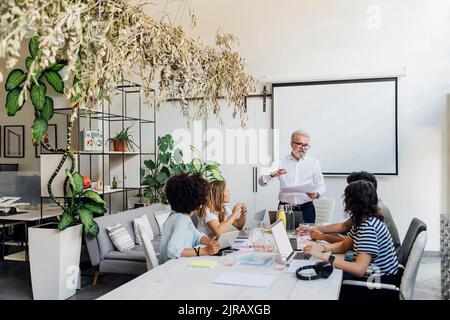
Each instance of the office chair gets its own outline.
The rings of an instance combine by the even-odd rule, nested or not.
[[[142,245],[143,245],[145,257],[146,258],[147,270],[148,271],[159,266],[159,262],[155,251],[151,241],[147,234],[146,234],[144,229],[139,224],[138,228],[139,236],[140,236]]]
[[[422,221],[414,217],[410,224],[404,239],[402,243],[398,253],[398,257],[399,263],[403,266],[405,266],[415,240],[419,233],[426,230],[427,228],[426,224]]]
[[[325,197],[321,197],[318,199],[313,200],[314,205],[316,212],[316,219],[315,223],[320,224],[325,224],[330,223],[331,219],[331,215],[334,209],[335,201],[333,198]]]
[[[396,291],[399,293],[399,299],[404,300],[413,300],[414,288],[418,270],[427,239],[427,234],[426,230],[422,230],[415,238],[407,258],[401,279],[400,287],[390,284],[377,283],[362,281],[348,280],[344,280],[342,284],[346,285],[362,287],[369,291],[371,289],[380,290],[380,294],[382,294],[381,290]]]

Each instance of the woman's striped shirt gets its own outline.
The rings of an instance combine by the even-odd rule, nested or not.
[[[370,265],[366,272],[366,277],[374,273],[381,276],[396,274],[398,267],[398,261],[391,236],[387,227],[383,222],[376,217],[372,216],[363,221],[361,225],[352,227],[349,234],[353,241],[353,246],[356,253],[366,253],[372,256],[371,264]]]

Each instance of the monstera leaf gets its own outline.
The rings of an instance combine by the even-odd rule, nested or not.
[[[33,141],[33,145],[37,146],[37,144],[38,146],[46,133],[48,128],[48,123],[45,119],[41,118],[36,118],[33,123],[32,129]]]
[[[21,85],[25,80],[27,78],[27,74],[22,71],[23,70],[18,69],[14,69],[9,75],[6,81],[5,85],[5,89],[8,91],[15,89]]]

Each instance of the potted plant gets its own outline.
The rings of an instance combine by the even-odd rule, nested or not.
[[[174,148],[174,141],[172,135],[168,134],[157,139],[158,155],[156,161],[150,160],[144,161],[145,169],[142,170],[141,175],[143,178],[143,184],[148,185],[144,192],[145,197],[149,198],[151,204],[158,202],[166,204],[167,202],[164,190],[167,181],[170,176],[174,174],[179,174],[184,172],[197,173],[208,181],[217,180],[224,180],[220,170],[220,164],[213,161],[204,161],[199,151],[193,145],[189,146],[196,156],[186,165],[183,160],[183,152],[178,148]],[[149,171],[148,175],[145,174]]]
[[[107,142],[112,142],[114,151],[118,151],[122,152],[129,151],[129,150],[134,151],[134,146],[138,147],[134,142],[132,139],[132,135],[129,133],[129,129],[133,126],[133,124],[125,129],[123,129],[119,132],[113,137],[108,139]]]
[[[49,223],[29,228],[29,244],[30,266],[33,296],[34,300],[51,299],[66,299],[75,294],[79,278],[79,267],[81,251],[82,231],[83,227],[85,233],[94,236],[98,235],[98,226],[94,220],[94,215],[100,215],[106,213],[105,202],[94,190],[84,190],[83,177],[77,172],[71,173],[66,171],[70,184],[71,195],[67,202],[67,206],[57,223]]]

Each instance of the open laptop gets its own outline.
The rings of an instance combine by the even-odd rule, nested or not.
[[[294,260],[308,260],[311,256],[299,250],[293,250],[293,249],[282,220],[279,220],[271,225],[271,230],[276,244],[281,255],[286,257],[286,264],[288,265]]]
[[[264,220],[265,218],[266,212],[265,208],[264,210],[257,211],[254,215],[253,222],[251,223],[249,223],[249,225],[256,224],[260,225]],[[248,238],[251,230],[244,228],[240,230],[237,237],[242,239],[244,238]]]

